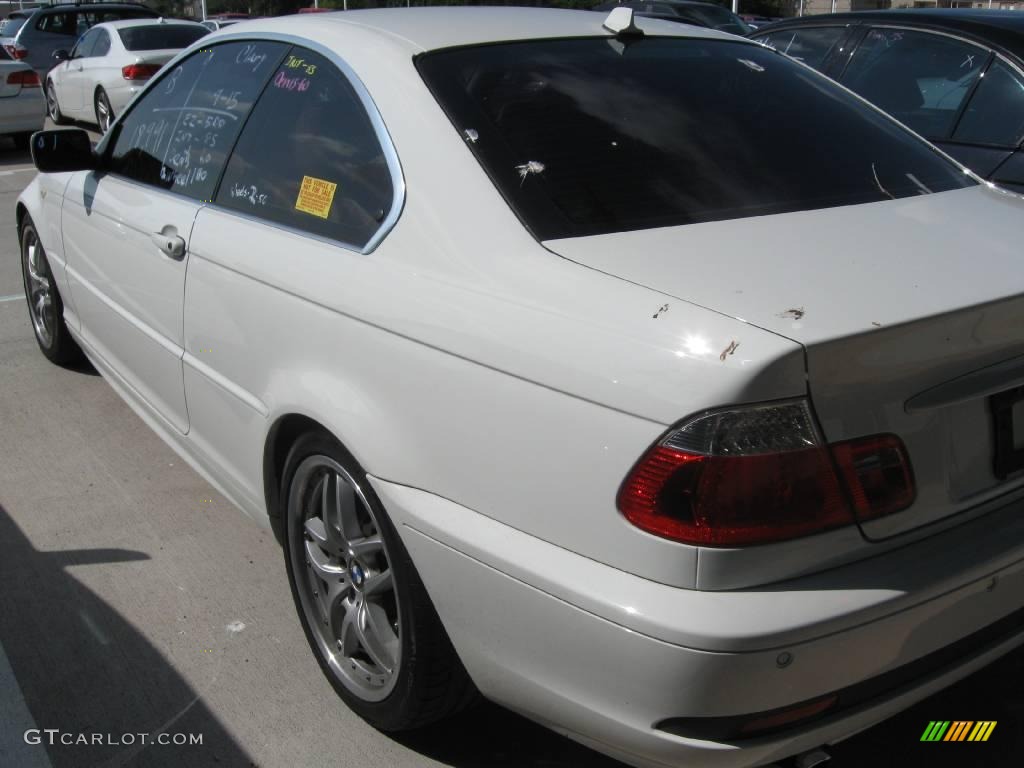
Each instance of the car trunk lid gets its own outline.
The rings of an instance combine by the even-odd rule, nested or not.
[[[1024,202],[1017,196],[979,186],[955,191],[854,206],[550,241],[544,245],[566,258],[714,310],[794,340],[806,348],[809,393],[828,442],[881,433],[896,433],[906,444],[915,475],[918,497],[908,510],[860,525],[867,539],[886,538],[961,512],[1021,485],[1020,476],[998,477],[993,467],[995,439],[990,395],[1024,384],[1024,282],[1020,246],[1024,232]],[[737,337],[735,353],[741,355],[745,339]],[[1017,430],[1024,436],[1024,406]]]

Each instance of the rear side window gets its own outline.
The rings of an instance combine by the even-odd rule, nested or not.
[[[136,51],[185,48],[209,32],[204,28],[188,25],[155,24],[151,26],[130,27],[119,29],[118,33],[125,48],[130,51]]]
[[[996,60],[986,73],[970,101],[954,133],[954,140],[967,143],[988,144],[1016,148],[1024,138],[1024,81],[1016,71],[1000,60]]]
[[[758,42],[763,43],[783,53],[816,69],[822,69],[826,59],[835,46],[846,36],[845,27],[812,27],[772,32],[756,38]]]
[[[369,242],[391,209],[394,193],[391,175],[379,140],[368,115],[347,78],[327,59],[309,50],[294,47],[280,64],[248,121],[228,165],[215,202],[221,206],[361,248]]]
[[[112,172],[141,183],[171,190],[197,200],[210,200],[230,151],[252,106],[288,48],[285,44],[259,41],[226,43],[197,51],[167,72],[139,99],[121,122],[109,156],[109,167]]]
[[[68,11],[70,12],[59,12],[42,14],[36,24],[36,29],[45,33],[73,36],[79,35],[77,13]]]
[[[989,52],[982,48],[963,41],[931,33],[888,29],[872,29],[856,51],[842,78],[844,84],[927,138],[939,139],[948,137],[962,103],[988,61]]]
[[[503,44],[438,51],[417,58],[419,70],[482,165],[528,228],[542,240],[873,202],[970,186],[975,183],[928,145],[819,74],[767,48],[742,42],[673,38],[644,38],[623,44],[605,37]]]

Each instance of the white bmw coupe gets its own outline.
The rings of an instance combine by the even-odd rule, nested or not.
[[[1024,199],[986,184],[882,112],[806,66],[749,39],[613,12],[425,7],[258,20],[210,35],[175,57],[116,120],[95,150],[82,130],[38,132],[31,143],[40,173],[18,200],[17,217],[29,309],[41,352],[58,364],[84,353],[146,422],[243,511],[279,534],[300,620],[315,656],[344,701],[384,731],[424,726],[481,694],[635,766],[753,766],[796,755],[809,766],[823,749],[971,673],[1024,641]]]

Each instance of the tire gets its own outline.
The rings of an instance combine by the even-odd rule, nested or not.
[[[35,225],[27,215],[20,232],[22,274],[30,317],[37,343],[43,354],[53,363],[62,366],[68,366],[81,362],[84,355],[70,334],[63,317],[63,303],[42,245],[39,240]]]
[[[477,692],[457,656],[407,552],[358,463],[330,435],[307,432],[294,443],[286,459],[282,485],[286,564],[293,597],[305,634],[323,672],[350,709],[379,730],[393,732],[414,729],[442,719],[471,703]],[[335,499],[338,503],[326,506],[325,499]]]
[[[103,89],[99,88],[96,93],[94,101],[94,110],[97,125],[101,134],[106,134],[115,117],[112,110],[108,97]]]
[[[12,137],[16,149],[24,151],[29,149],[32,132],[23,132],[21,133],[13,134]]]
[[[57,101],[55,88],[51,79],[46,80],[46,90],[45,94],[47,110],[49,116],[52,122],[56,125],[65,125],[70,122],[63,114],[60,109]]]

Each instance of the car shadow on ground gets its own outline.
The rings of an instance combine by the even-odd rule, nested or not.
[[[255,764],[170,663],[133,626],[67,571],[67,567],[106,563],[131,564],[150,559],[145,553],[121,549],[50,549],[34,546],[0,505],[0,640],[18,684],[0,691],[0,765],[46,765],[45,756],[54,768],[88,768],[92,766],[177,766],[196,765],[251,766]],[[45,733],[39,746],[25,744],[25,728],[60,729],[62,734],[107,734],[120,741],[123,734],[202,734],[202,745],[77,744],[49,746]],[[10,713],[21,710],[18,687],[36,725],[17,723]],[[46,749],[46,756],[31,751]]]
[[[18,166],[31,165],[32,161],[30,153],[27,148],[23,149],[16,147],[12,138],[8,136],[0,136],[0,171],[11,166]]]

